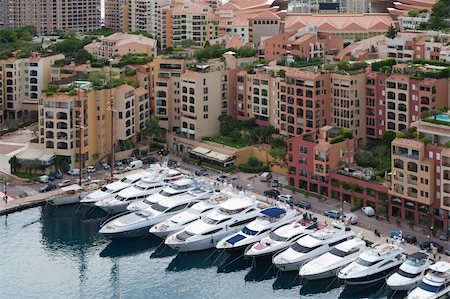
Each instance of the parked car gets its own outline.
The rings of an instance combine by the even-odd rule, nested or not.
[[[169,151],[165,149],[162,149],[158,150],[157,154],[160,156],[167,156],[169,152]]]
[[[114,164],[115,169],[117,167],[123,166],[122,165],[122,161],[115,161]]]
[[[63,180],[59,183],[58,184],[59,187],[63,187],[68,186],[72,184],[70,180]]]
[[[126,165],[130,164],[131,160],[129,159],[122,159],[121,161],[122,165]]]
[[[447,231],[442,231],[439,235],[439,240],[446,241],[450,240],[449,239],[449,232]]]
[[[278,188],[280,184],[279,185],[279,180],[277,179],[273,179],[271,183],[273,188]]]
[[[370,217],[375,216],[375,210],[370,206],[364,206],[366,207],[362,207],[361,210],[364,214]]]
[[[202,168],[200,169],[199,169],[195,171],[195,175],[200,176],[204,176],[208,175],[208,170],[206,168]]]
[[[402,234],[402,232],[398,230],[392,230],[389,232],[389,236],[392,238],[398,238],[403,237]]]
[[[268,182],[272,177],[271,173],[269,172],[263,172],[260,176],[260,181],[263,182]]]
[[[47,184],[40,188],[39,191],[39,192],[44,193],[42,192],[47,192],[53,190],[57,189],[56,188],[56,186],[55,185],[51,183],[47,183]]]
[[[442,253],[443,251],[443,246],[440,244],[436,242],[430,241],[432,242],[428,242],[428,241],[420,244],[420,249],[428,251],[434,248],[436,248],[439,253]]]
[[[357,224],[358,222],[358,216],[352,213],[344,213],[343,219],[344,221],[349,223],[353,225]]]
[[[449,247],[446,251],[445,249],[445,254],[448,256],[450,256],[450,249]]]
[[[43,175],[39,177],[38,180],[40,183],[48,183],[50,181],[50,177],[46,175]]]
[[[88,166],[87,168],[87,172],[90,173],[94,173],[96,170],[95,166]]]
[[[80,173],[80,169],[78,168],[72,168],[74,169],[70,169],[68,172],[69,175],[74,176],[79,175]]]
[[[82,184],[85,183],[89,182],[91,179],[91,177],[89,176],[84,176],[81,181]]]
[[[406,242],[411,244],[415,244],[417,243],[417,239],[416,236],[408,234],[405,236],[404,237],[404,238]]]
[[[131,161],[127,167],[126,169],[129,170],[127,171],[134,170],[140,168],[144,167],[143,166],[143,162],[140,160],[134,160],[136,161]]]
[[[311,203],[303,200],[299,200],[299,201],[294,202],[294,206],[295,205],[301,208],[306,209],[310,209],[311,207]]]
[[[108,163],[104,162],[102,164],[102,168],[103,170],[107,170],[110,169],[110,165]]]
[[[276,199],[280,194],[280,192],[278,190],[274,189],[267,189],[269,190],[265,190],[264,193],[265,196],[270,197]]]
[[[156,157],[149,157],[145,158],[141,161],[145,164],[152,164],[157,162],[157,161]]]
[[[339,211],[335,210],[327,210],[329,211],[325,211],[324,214],[325,216],[335,219],[340,219],[341,215],[341,213]]]
[[[113,171],[114,174],[120,174],[126,172],[126,168],[121,166],[117,167],[115,167]]]
[[[60,171],[56,171],[54,172],[53,172],[49,174],[50,180],[61,179],[62,179],[63,175],[64,174]]]
[[[277,196],[277,200],[288,203],[292,203],[293,202],[293,198],[292,195],[286,194],[281,194]]]
[[[229,176],[226,174],[221,174],[217,176],[216,179],[216,180],[220,182],[225,182],[223,181],[229,180]]]

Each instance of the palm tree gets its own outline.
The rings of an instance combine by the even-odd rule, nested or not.
[[[92,154],[92,157],[94,161],[95,167],[97,167],[99,163],[98,162],[98,161],[100,157],[100,153],[96,152]]]
[[[160,136],[161,132],[161,129],[159,125],[158,121],[152,118],[149,118],[145,123],[145,127],[143,128],[142,133],[148,137],[150,138],[150,144],[154,143],[153,142],[153,138],[156,137]]]

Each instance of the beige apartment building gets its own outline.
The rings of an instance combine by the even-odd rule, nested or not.
[[[364,69],[362,71],[356,74],[351,74],[331,73],[331,91],[331,121],[332,125],[350,130],[353,132],[355,146],[363,146],[366,142],[366,133],[365,126],[366,120],[365,97],[365,91],[366,79]]]
[[[6,3],[7,18],[8,22],[5,27],[14,28],[30,25],[35,26],[38,32],[42,34],[48,34],[60,30],[66,31],[72,29],[78,32],[86,32],[101,28],[100,0],[64,1],[66,0],[4,0]]]
[[[38,99],[39,95],[47,86],[51,81],[52,76],[51,67],[55,61],[65,58],[62,54],[47,56],[42,56],[37,53],[33,53],[31,57],[27,58],[19,58],[13,57],[6,60],[0,60],[0,101],[4,110],[0,117],[2,122],[5,119],[15,119],[20,117],[26,111],[37,110]]]
[[[157,41],[154,39],[149,38],[142,35],[138,35],[123,33],[118,32],[106,37],[101,38],[100,41],[93,42],[85,46],[84,49],[86,50],[94,56],[100,58],[111,59],[118,56],[122,56],[129,53],[146,53],[149,57],[153,57],[156,55]]]
[[[116,31],[123,31],[124,15],[124,7],[126,0],[106,0],[104,1],[105,9],[105,27],[108,28],[112,29]]]
[[[103,158],[110,153],[111,127],[110,98],[114,97],[114,143],[115,151],[120,151],[123,145],[131,141],[136,143],[139,134],[150,114],[148,95],[144,88],[137,88],[124,84],[112,89],[94,90],[89,82],[75,82],[78,88],[73,89],[73,93],[59,93],[49,96],[42,94],[39,101],[39,143],[40,147],[53,150],[56,155],[64,156],[72,167],[78,167],[80,144],[80,131],[82,131],[83,140],[81,150],[84,162],[88,164],[96,163],[92,154],[97,153]],[[82,121],[80,130],[80,118]]]

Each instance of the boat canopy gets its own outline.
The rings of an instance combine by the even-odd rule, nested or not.
[[[272,207],[261,211],[261,213],[270,217],[277,217],[282,214],[287,212],[284,209],[276,207]]]
[[[238,234],[227,240],[228,243],[233,245],[238,242],[246,238],[245,236]]]

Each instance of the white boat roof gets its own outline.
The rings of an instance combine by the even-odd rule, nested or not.
[[[382,259],[393,254],[398,254],[402,252],[403,252],[403,248],[397,246],[393,244],[385,243],[381,243],[383,244],[375,244],[371,249],[366,251],[362,253],[360,257],[365,260],[370,262],[374,262]]]
[[[135,181],[134,180],[142,178],[147,175],[148,175],[148,172],[146,171],[141,171],[141,172],[130,174],[126,176],[127,179],[131,180]]]
[[[430,266],[430,269],[434,271],[443,273],[450,272],[450,263],[448,262],[443,261],[439,261],[434,264]]]
[[[120,181],[116,181],[106,185],[105,187],[106,187],[111,190],[123,189],[125,187],[129,186],[129,183],[126,183],[119,180]]]
[[[196,182],[193,179],[189,178],[183,178],[172,182],[171,181],[171,185],[182,186],[190,185]]]
[[[171,197],[163,199],[162,200],[158,202],[158,204],[167,207],[171,207],[176,206],[183,203],[191,202],[193,199],[194,198],[185,196],[181,195],[178,195],[180,196]],[[185,193],[184,195],[186,195]]]
[[[348,252],[352,249],[366,244],[366,242],[358,238],[353,238],[337,245],[336,248],[337,249],[344,252]]]
[[[282,237],[286,237],[288,238],[296,234],[301,231],[305,230],[314,223],[313,221],[305,220],[304,221],[303,216],[300,216],[300,219],[292,223],[288,224],[285,225],[275,230],[276,234]]]
[[[220,204],[220,207],[224,209],[232,211],[233,210],[238,210],[247,208],[253,205],[255,205],[256,201],[256,197],[255,196],[249,197],[243,196],[241,197],[234,197]]]
[[[61,186],[61,190],[64,192],[78,191],[82,189],[78,184],[73,184],[68,186],[62,187]]]

